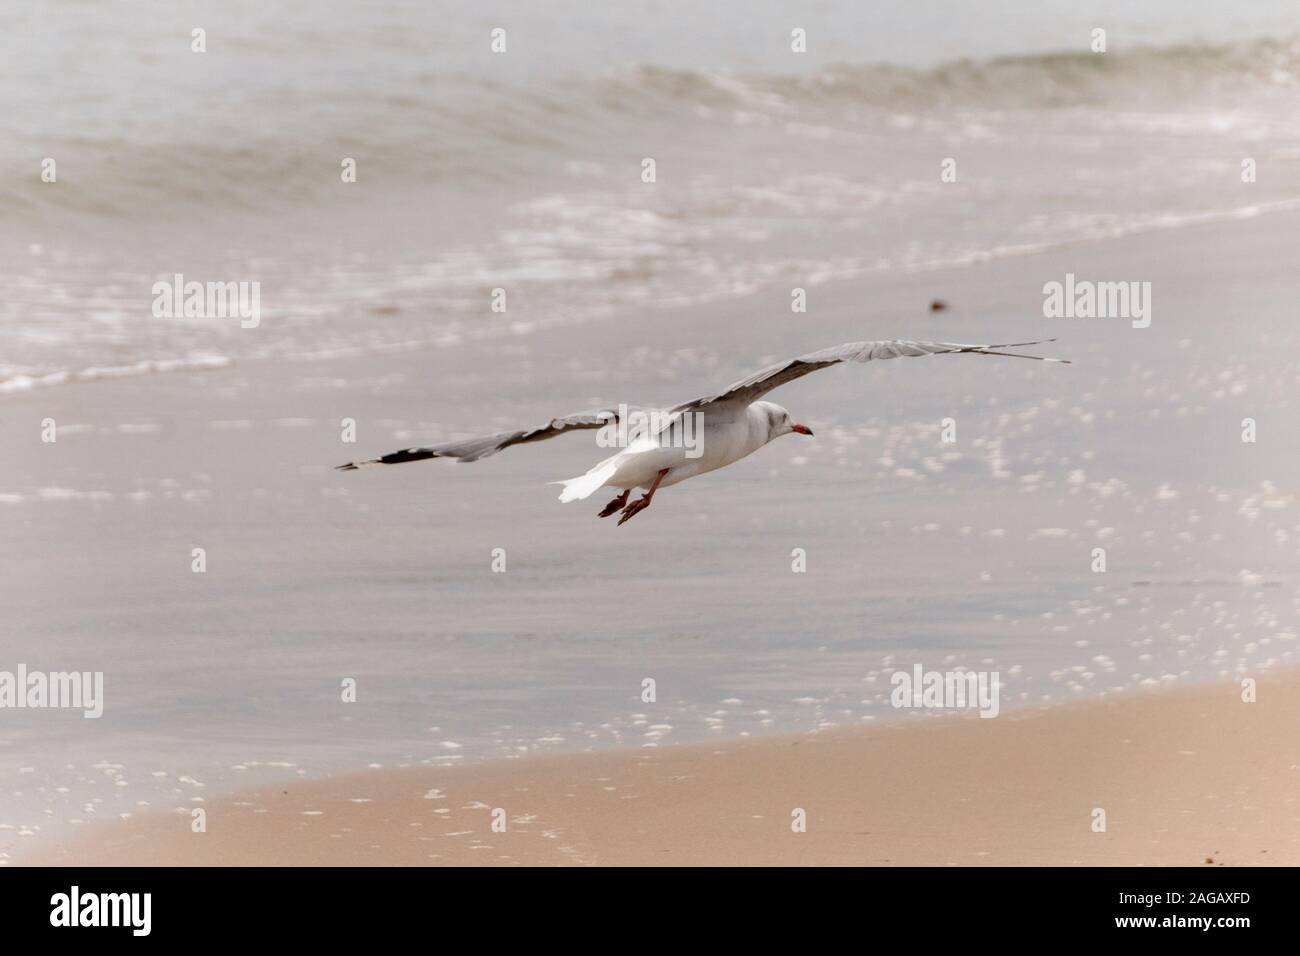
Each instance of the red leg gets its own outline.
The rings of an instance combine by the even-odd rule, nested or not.
[[[623,493],[608,503],[598,515],[601,518],[609,516],[625,507],[630,493],[630,489],[625,489]]]
[[[628,520],[636,514],[648,507],[658,487],[670,469],[662,469],[658,473],[652,484],[644,496],[632,502],[623,509],[622,515],[618,524],[620,525]]]

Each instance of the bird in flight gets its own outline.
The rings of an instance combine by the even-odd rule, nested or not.
[[[948,354],[963,354],[1013,357],[1068,364],[1065,360],[1002,350],[1044,344],[1049,341],[982,345],[896,340],[857,342],[831,347],[769,366],[717,393],[665,409],[647,409],[622,405],[590,410],[555,418],[539,426],[429,446],[400,450],[371,460],[340,465],[338,470],[355,470],[365,465],[388,465],[433,458],[450,458],[465,462],[479,461],[511,446],[545,440],[575,430],[605,429],[606,436],[617,436],[619,451],[576,478],[554,483],[564,486],[559,498],[562,503],[587,498],[604,486],[622,491],[598,513],[601,518],[621,511],[619,526],[649,506],[659,489],[740,461],[779,436],[793,433],[812,437],[809,426],[795,422],[784,407],[762,399],[769,391],[814,371],[841,363]],[[646,494],[629,502],[631,491],[643,488]]]

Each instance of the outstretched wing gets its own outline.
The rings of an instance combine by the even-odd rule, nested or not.
[[[670,411],[679,413],[722,402],[751,403],[777,387],[820,369],[845,362],[864,362],[902,357],[917,357],[938,354],[973,354],[1006,356],[1069,364],[1066,360],[998,350],[1045,344],[1056,339],[1048,339],[1034,342],[982,345],[894,340],[855,342],[831,347],[769,366],[732,385],[722,392],[677,406]]]
[[[399,463],[434,458],[451,458],[466,462],[478,461],[513,445],[542,441],[570,431],[597,429],[611,423],[618,424],[620,408],[605,408],[581,412],[553,419],[540,426],[429,446],[400,450],[374,459],[337,466],[338,470],[353,470],[366,465]],[[621,406],[621,410],[628,415],[642,410]]]

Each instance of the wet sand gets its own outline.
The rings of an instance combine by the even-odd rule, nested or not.
[[[1300,673],[1260,682],[1257,703],[1244,703],[1237,684],[1218,684],[984,719],[960,716],[789,737],[528,759],[438,770],[382,771],[278,786],[206,804],[206,832],[192,832],[192,804],[168,814],[93,828],[72,841],[16,861],[46,864],[213,865],[1297,865],[1300,859]],[[794,813],[804,810],[807,830],[794,832]],[[1105,832],[1094,831],[1097,809],[1105,812]]]
[[[0,859],[16,860],[99,821],[140,817],[277,783],[347,773],[370,765],[427,767],[519,757],[621,766],[630,785],[643,759],[671,768],[626,800],[605,818],[564,816],[566,777],[532,789],[547,805],[515,807],[511,763],[482,763],[494,786],[455,794],[456,829],[478,831],[460,808],[473,799],[544,817],[605,861],[637,860],[621,805],[660,805],[673,775],[696,775],[685,809],[647,820],[647,832],[719,827],[707,845],[665,843],[686,859],[787,859],[760,834],[786,833],[792,805],[810,810],[806,847],[829,840],[826,860],[947,860],[943,846],[1010,857],[1096,860],[1113,843],[1137,863],[1238,849],[1235,863],[1254,858],[1245,843],[1214,847],[1208,825],[1183,844],[1159,836],[1184,814],[1172,797],[1144,805],[1140,831],[1114,823],[1109,839],[1073,833],[1073,813],[1169,792],[1172,769],[1187,772],[1189,810],[1213,809],[1206,794],[1247,807],[1251,780],[1177,754],[1220,746],[1209,733],[1175,748],[1150,735],[1177,730],[1154,704],[1128,703],[1139,762],[1106,765],[1113,787],[1093,797],[1087,735],[1022,761],[1017,736],[1068,718],[1019,719],[1013,709],[1284,668],[1295,660],[1293,441],[1295,273],[1277,263],[1300,217],[1278,214],[1083,245],[961,269],[811,286],[809,314],[791,315],[787,289],[704,308],[631,310],[607,322],[515,330],[525,312],[483,322],[482,336],[451,346],[108,380],[8,395],[0,442],[9,450],[1,504],[12,561],[0,591],[0,661],[105,672],[105,716],[15,710],[0,727]],[[338,462],[608,402],[674,402],[718,388],[774,358],[864,337],[1017,342],[1055,334],[1073,366],[944,356],[826,370],[773,394],[818,434],[786,437],[736,466],[670,489],[624,528],[594,517],[603,501],[561,506],[547,481],[581,473],[601,452],[580,438],[530,445],[473,465],[429,462],[340,474]],[[935,760],[910,762],[900,749],[883,779],[838,731],[791,746],[726,740],[888,720],[888,673],[918,664],[1002,672],[1004,717],[932,736]],[[1112,320],[1044,320],[1041,287],[1067,274],[1153,281],[1155,310],[1150,329]],[[1292,764],[1289,739],[1245,736],[1225,759]],[[450,846],[395,848],[378,840],[391,861],[451,861]],[[936,843],[913,853],[905,815],[927,808]],[[944,789],[984,761],[1002,770],[983,790]],[[827,754],[825,786],[805,787],[801,753]],[[1289,811],[1279,810],[1271,853],[1287,852]],[[1006,829],[1038,813],[1043,844]],[[962,799],[979,807],[988,825],[948,816]],[[350,861],[366,847],[328,834],[312,848],[336,844]],[[1034,796],[1069,779],[1075,804]],[[587,749],[632,749],[636,757],[548,755]],[[890,821],[896,842],[854,842]],[[739,793],[747,812],[711,805],[719,793]],[[703,743],[704,750],[639,750],[650,743]],[[58,444],[40,443],[43,418],[60,423]],[[957,421],[956,446],[939,442],[940,420]],[[658,680],[658,705],[640,702],[644,678]],[[1259,442],[1240,441],[1245,416],[1259,420]],[[1107,574],[1090,569],[1099,543],[1110,552]],[[357,703],[340,702],[343,679],[357,680]],[[343,419],[358,422],[357,443],[340,441]],[[807,573],[791,573],[794,548],[807,552]],[[192,573],[193,548],[206,549],[207,572]],[[495,548],[507,552],[508,573],[492,572]]]

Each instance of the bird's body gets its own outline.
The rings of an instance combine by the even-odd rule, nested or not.
[[[1009,345],[975,345],[890,340],[844,344],[770,366],[716,394],[659,411],[609,407],[556,418],[539,427],[395,452],[369,461],[338,466],[351,471],[362,465],[392,464],[442,456],[468,462],[486,458],[509,446],[548,439],[574,429],[608,429],[626,440],[623,447],[581,476],[556,483],[565,485],[559,499],[563,502],[584,499],[607,486],[623,491],[600,512],[601,518],[622,510],[620,525],[649,505],[657,490],[735,463],[787,433],[813,435],[808,426],[796,423],[784,408],[761,397],[779,385],[833,364],[936,354],[972,354],[995,355],[1059,362],[1063,360],[996,350],[1042,343],[1032,342]],[[647,488],[646,495],[628,503],[629,493],[635,488]]]
[[[735,402],[720,403],[706,413],[700,412],[700,426],[696,433],[698,454],[675,437],[685,430],[668,428],[653,434],[639,437],[622,450],[599,463],[583,476],[565,481],[561,501],[569,501],[587,497],[603,486],[624,489],[649,488],[661,471],[668,470],[658,487],[666,487],[734,463],[755,452],[784,431],[776,430],[783,418],[789,420],[788,412],[773,403],[760,401],[751,404]],[[669,411],[658,413],[667,417]]]

